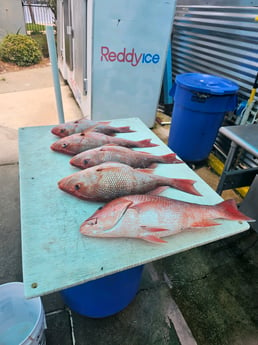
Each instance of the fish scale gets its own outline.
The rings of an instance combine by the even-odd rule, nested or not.
[[[167,237],[186,230],[192,231],[196,228],[200,229],[220,225],[219,219],[239,221],[255,221],[239,211],[234,200],[227,200],[215,205],[203,205],[186,202],[155,195],[129,195],[112,201],[106,204],[102,209],[98,210],[90,217],[84,221],[80,228],[80,232],[86,236],[95,237],[118,237],[137,238],[156,243],[167,243],[160,237]]]
[[[140,151],[136,151],[125,147],[113,145],[105,145],[100,147],[93,149],[85,151],[76,155],[70,160],[70,164],[80,168],[85,169],[109,161],[114,161],[126,164],[135,168],[145,168],[149,167],[152,163],[174,164],[183,163],[181,160],[177,159],[175,153],[171,153],[159,156],[160,155],[154,155],[147,152]]]
[[[142,193],[146,193],[155,189],[160,186],[168,186],[196,195],[202,195],[192,186],[196,181],[185,179],[178,179],[168,178],[157,175],[155,175],[140,169],[133,169],[132,167],[116,162],[108,162],[75,173],[62,179],[58,183],[59,188],[64,191],[82,199],[96,201],[106,201],[111,200],[115,197],[131,194]]]
[[[154,147],[159,145],[151,143],[151,139],[147,139],[136,141],[125,139],[118,137],[109,136],[101,133],[95,132],[89,129],[81,133],[77,133],[60,139],[53,143],[50,147],[53,150],[65,154],[74,155],[84,151],[102,146],[106,144],[114,144],[127,147]]]

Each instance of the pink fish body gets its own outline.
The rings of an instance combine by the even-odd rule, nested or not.
[[[92,127],[94,127],[94,131],[102,133],[109,135],[114,135],[114,133],[118,133],[135,132],[129,128],[131,127],[126,126],[124,127],[115,127],[107,125],[111,122],[105,121],[94,121],[84,118],[81,119],[76,121],[70,121],[63,124],[58,125],[51,129],[51,132],[55,135],[59,136],[60,137],[65,137],[71,135],[71,134],[80,133]]]
[[[87,150],[102,146],[106,144],[114,144],[127,147],[151,147],[158,146],[157,144],[151,143],[151,139],[147,139],[138,141],[134,141],[116,137],[108,136],[104,134],[95,132],[91,130],[88,130],[81,133],[73,134],[67,137],[59,139],[51,145],[51,149],[55,151],[71,155],[74,155]]]
[[[201,195],[194,187],[193,185],[196,181],[185,179],[168,178],[152,174],[152,170],[134,169],[127,165],[115,162],[108,162],[75,173],[59,181],[58,185],[60,189],[77,197],[82,199],[94,201],[106,201],[114,199],[124,195],[137,194],[145,193],[153,190],[161,186],[168,186],[196,195]]]
[[[135,168],[146,168],[154,163],[164,163],[168,164],[183,163],[182,161],[176,158],[176,154],[172,153],[160,156],[155,155],[145,152],[137,151],[124,147],[112,145],[106,145],[101,147],[90,150],[85,151],[74,156],[70,161],[71,164],[80,168],[84,169],[110,161],[123,163],[131,166]]]
[[[166,243],[161,237],[166,237],[183,231],[198,228],[204,228],[219,225],[218,219],[222,219],[240,221],[254,221],[239,211],[234,200],[227,200],[215,205],[202,205],[175,200],[160,196],[145,194],[147,195],[130,195],[116,199],[108,203],[102,208],[96,211],[91,217],[84,221],[80,228],[80,232],[84,235],[92,237],[119,237],[136,238],[155,243]]]

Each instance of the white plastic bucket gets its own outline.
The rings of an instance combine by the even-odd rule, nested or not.
[[[44,312],[40,297],[27,300],[24,296],[24,290],[23,283],[17,282],[13,282],[0,285],[0,345],[46,345],[44,330],[46,328],[46,324]]]

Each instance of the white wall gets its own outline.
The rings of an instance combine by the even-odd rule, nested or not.
[[[1,0],[0,3],[0,39],[10,33],[17,33],[18,29],[20,34],[26,34],[25,25],[23,11],[22,7],[21,0]]]

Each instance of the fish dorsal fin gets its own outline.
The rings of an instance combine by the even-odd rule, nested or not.
[[[106,144],[104,145],[100,148],[100,151],[106,152],[104,151],[110,151],[110,148],[114,148],[114,151],[127,151],[131,150],[125,147],[119,146],[116,144]]]
[[[140,172],[142,172],[148,174],[152,174],[154,171],[154,169],[147,168],[143,169],[134,169]]]
[[[96,171],[98,172],[105,171],[105,172],[112,171],[123,168],[124,166],[127,167],[126,165],[118,162],[107,162],[109,163],[104,163],[99,165],[99,166],[96,167]],[[106,165],[107,164],[109,165]]]
[[[151,155],[151,153],[143,151],[135,151],[135,152],[148,155]]]
[[[101,121],[97,123],[97,126],[102,125],[109,125],[110,123],[110,121]]]

